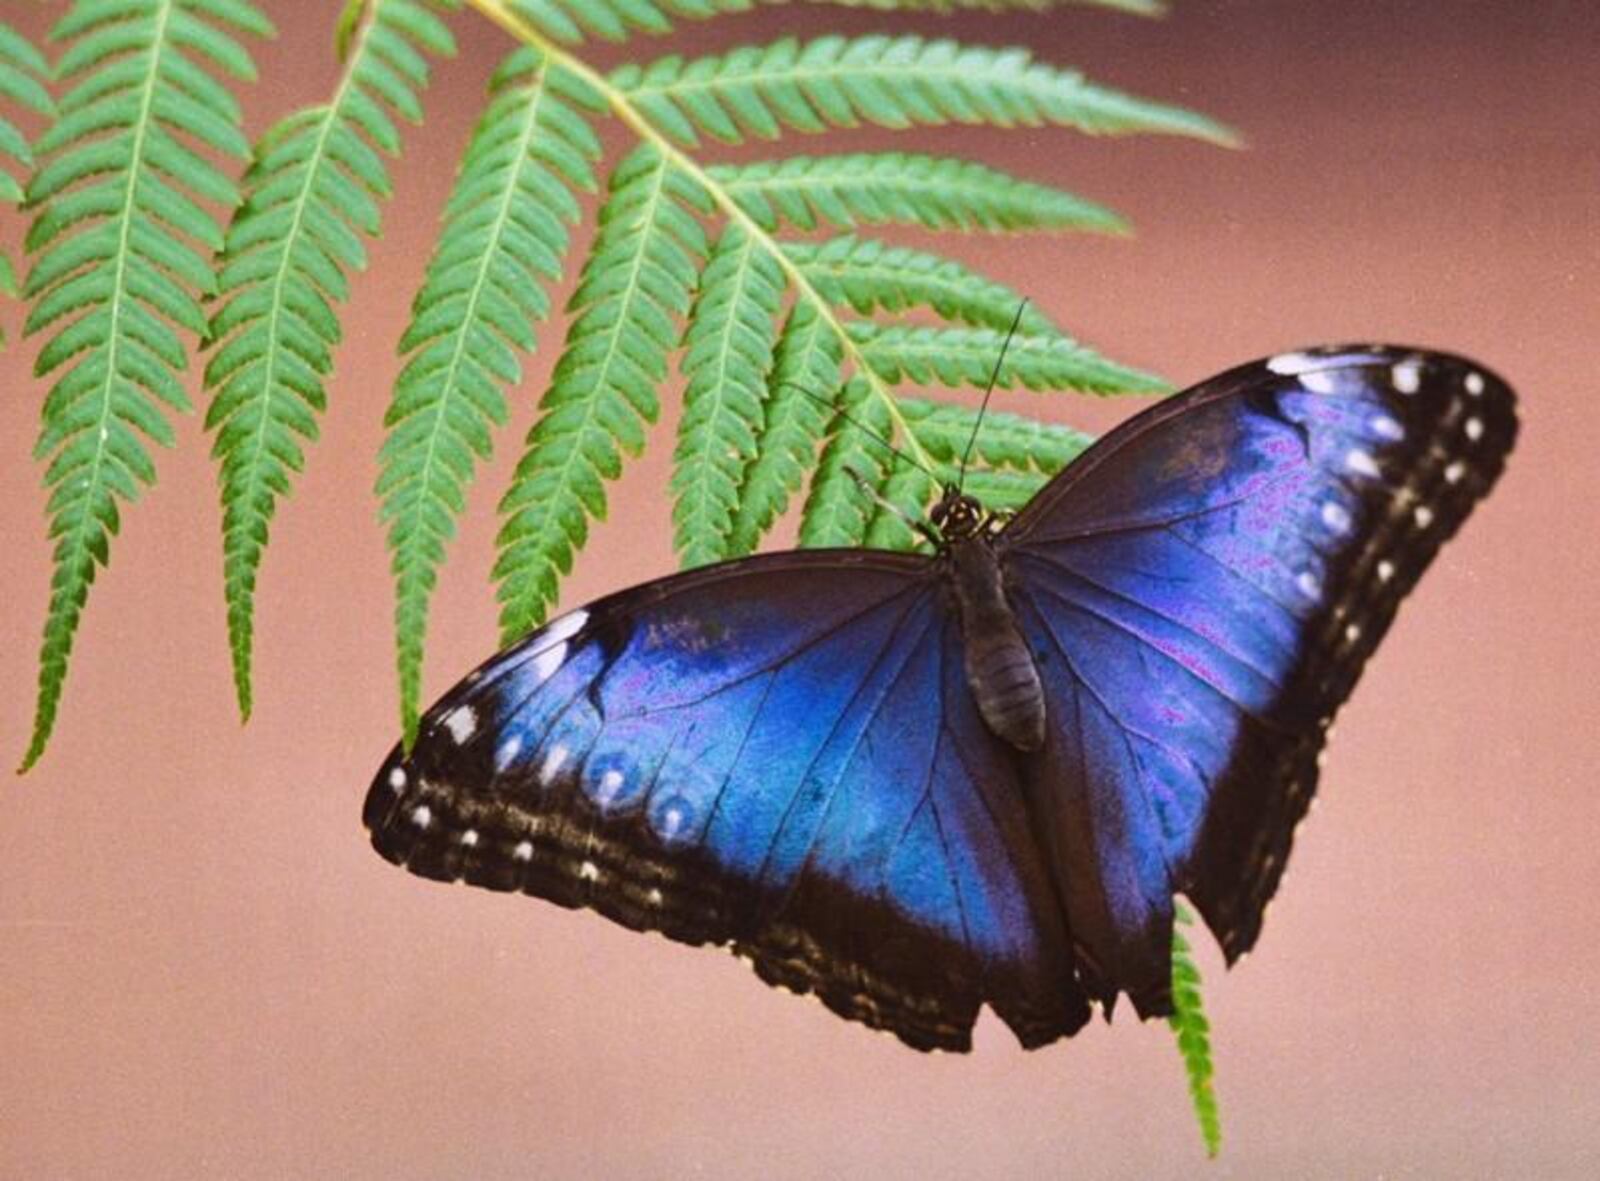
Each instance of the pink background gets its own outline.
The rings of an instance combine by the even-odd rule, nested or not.
[[[1031,1055],[986,1017],[973,1055],[924,1057],[760,983],[730,956],[639,937],[584,913],[412,879],[370,853],[357,816],[368,778],[395,736],[390,582],[371,489],[398,335],[501,33],[463,14],[461,57],[438,69],[426,132],[412,134],[371,268],[356,282],[321,442],[276,523],[261,582],[256,720],[237,725],[226,662],[216,483],[197,418],[185,418],[156,488],[132,511],[90,600],[54,744],[33,774],[5,784],[0,828],[0,1175],[11,1177],[1021,1176],[1148,1177],[1198,1171],[1202,1160],[1170,1034],[1128,1018]],[[1204,941],[1227,1145],[1208,1177],[1588,1177],[1600,1175],[1600,1062],[1592,1000],[1600,959],[1594,586],[1600,581],[1596,332],[1600,327],[1600,18],[1587,3],[1238,3],[1187,3],[1162,24],[1084,10],[954,21],[897,19],[800,5],[689,29],[670,46],[691,53],[796,29],[938,29],[984,43],[1020,43],[1108,82],[1194,105],[1243,129],[1251,149],[1236,154],[1175,140],[1098,141],[1060,131],[845,134],[831,149],[900,145],[965,153],[1107,202],[1136,220],[1134,240],[943,238],[942,248],[984,264],[1109,354],[1190,381],[1256,355],[1322,340],[1384,338],[1463,350],[1504,373],[1521,392],[1525,433],[1503,484],[1424,580],[1340,721],[1319,800],[1256,954],[1228,975]],[[25,747],[49,569],[34,439],[42,387],[28,376],[38,342],[16,343],[21,310],[8,303],[1,401],[0,754],[14,762]],[[430,695],[493,648],[496,617],[485,582],[499,497],[561,336],[549,327],[442,581],[430,644]],[[662,423],[566,586],[568,605],[667,570],[669,423]],[[281,36],[257,55],[268,84],[245,93],[251,132],[330,89],[332,3],[274,4]],[[1011,394],[1001,404],[1098,428],[1129,408]],[[31,5],[6,17],[38,29],[47,14]]]

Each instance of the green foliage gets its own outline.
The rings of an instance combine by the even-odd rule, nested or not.
[[[702,133],[728,143],[742,143],[749,135],[772,141],[786,128],[810,133],[869,124],[895,129],[958,123],[1005,127],[1056,124],[1098,134],[1150,132],[1190,135],[1229,145],[1234,137],[1221,125],[1183,109],[1145,100],[1088,82],[1081,74],[1035,62],[1026,50],[964,46],[950,40],[870,35],[856,38],[826,36],[804,44],[787,37],[765,47],[742,47],[722,56],[691,60],[672,55],[645,66],[627,64],[612,73],[611,81],[633,107],[659,131],[686,146],[696,146]]]
[[[979,421],[977,412],[967,407],[921,399],[903,398],[898,401],[909,430],[931,456],[953,469],[958,466],[970,445],[972,465],[1040,472],[1049,477],[1062,469],[1092,442],[1092,437],[1063,426],[1045,423],[1006,412],[988,410]]]
[[[382,451],[378,488],[387,522],[396,588],[396,627],[402,715],[409,743],[417,719],[428,602],[478,457],[490,454],[492,429],[508,418],[503,388],[522,379],[518,354],[535,348],[533,324],[549,315],[548,285],[559,278],[579,206],[571,190],[592,191],[597,187],[593,166],[601,147],[586,118],[596,96],[569,73],[549,70],[543,55],[526,48],[513,53],[491,80],[490,101],[467,147],[446,211],[442,231],[400,349],[408,356],[384,422],[389,432]]]
[[[40,375],[60,371],[46,399],[35,457],[50,460],[45,476],[55,568],[44,632],[35,722],[23,769],[40,757],[52,731],[78,622],[98,565],[107,563],[111,536],[119,529],[118,501],[132,501],[156,475],[144,438],[170,445],[174,431],[159,408],[190,409],[178,372],[186,367],[187,351],[175,328],[201,335],[206,323],[198,300],[216,287],[206,252],[222,245],[220,224],[194,198],[231,208],[237,191],[204,151],[240,159],[247,153],[236,102],[197,59],[238,79],[254,76],[250,58],[233,33],[269,33],[269,23],[245,0],[78,0],[52,33],[65,44],[54,73],[68,88],[57,106],[57,118],[34,146],[42,161],[27,187],[27,201],[38,209],[26,243],[36,255],[24,289],[32,304],[26,331],[51,331],[34,366]]]
[[[880,494],[889,475],[891,457],[881,441],[891,437],[892,425],[886,403],[872,396],[870,385],[858,376],[845,384],[803,511],[800,529],[800,542],[804,547],[853,546],[863,544],[876,509],[871,494]]]
[[[957,478],[964,456],[970,461],[960,480],[961,488],[994,512],[1020,509],[1047,480],[1061,470],[1093,441],[1092,437],[1069,428],[992,410],[982,416],[968,407],[909,397],[897,400],[908,432],[951,479]],[[940,492],[940,486],[927,472],[902,460],[896,462],[881,489],[882,498],[899,510],[897,514],[880,505],[869,521],[865,543],[886,548],[910,548],[921,541],[906,523],[906,517],[920,521]]]
[[[379,204],[391,187],[380,153],[398,154],[401,140],[389,109],[414,122],[422,118],[418,94],[427,81],[424,52],[453,53],[452,35],[418,0],[371,0],[364,23],[347,40],[343,73],[330,102],[291,113],[261,136],[245,179],[246,197],[232,221],[219,260],[219,304],[206,329],[213,351],[203,378],[212,395],[205,426],[214,433],[223,511],[224,575],[235,686],[242,716],[250,716],[254,600],[257,575],[277,503],[304,462],[302,442],[314,440],[340,328],[333,305],[348,296],[347,272],[365,266],[366,254],[360,235],[379,232]],[[220,91],[206,95],[208,103],[232,102]]]
[[[33,164],[33,155],[26,136],[7,116],[7,109],[15,104],[47,117],[55,113],[54,101],[42,82],[49,74],[49,64],[34,46],[5,24],[0,23],[0,164],[7,160],[27,168]],[[24,188],[12,171],[0,167],[0,204],[15,206],[23,200]],[[16,274],[8,252],[0,252],[0,291],[13,296],[18,293]]]
[[[1005,331],[985,328],[939,329],[901,325],[852,324],[849,332],[867,363],[887,381],[938,382],[953,388],[967,385],[984,389],[1005,349],[994,383],[1003,389],[1019,383],[1033,390],[1070,389],[1101,394],[1156,393],[1168,388],[1160,378],[1104,359],[1093,351],[1060,334],[1017,335],[1005,346]]]
[[[496,563],[503,635],[509,641],[538,623],[556,596],[559,577],[570,569],[573,551],[586,541],[588,517],[603,518],[607,507],[603,482],[620,474],[623,451],[637,455],[644,445],[644,424],[656,421],[660,409],[654,388],[666,378],[668,354],[678,338],[677,321],[688,311],[706,245],[704,229],[695,214],[709,211],[709,200],[697,182],[653,145],[637,147],[612,173],[596,239],[569,307],[577,314],[512,484],[501,503],[500,556]]]
[[[688,378],[673,477],[675,541],[686,565],[699,565],[732,556],[732,535],[740,486],[747,466],[756,459],[758,438],[764,427],[763,397],[772,360],[784,277],[776,259],[737,223],[728,226],[714,247],[701,278],[700,291],[684,337],[683,371]]]
[[[1007,331],[1023,303],[1024,295],[1009,286],[977,274],[959,262],[930,253],[847,235],[822,242],[785,242],[785,253],[822,299],[865,315],[878,311],[898,313],[922,306],[930,309],[943,319]],[[1024,306],[1019,330],[1025,333],[1054,333],[1054,327],[1031,301]]]
[[[930,247],[880,242],[851,231],[886,223],[919,231],[1128,231],[1118,214],[1088,199],[968,160],[904,150],[708,160],[703,147],[860,128],[1067,127],[1094,134],[1169,133],[1229,145],[1231,131],[1189,110],[1104,87],[1026,52],[908,35],[824,36],[600,69],[584,55],[595,39],[618,42],[754,6],[756,0],[470,0],[523,44],[493,76],[399,349],[405,360],[387,412],[377,488],[392,558],[402,723],[409,741],[416,726],[429,601],[479,461],[488,456],[567,264],[582,194],[598,189],[604,151],[595,123],[609,113],[632,147],[609,171],[553,376],[505,494],[494,574],[508,641],[542,621],[628,457],[642,451],[676,349],[685,383],[671,486],[676,545],[687,565],[750,552],[798,497],[804,545],[924,545],[912,523],[969,456],[963,485],[997,510],[1017,507],[1087,444],[1080,433],[994,412],[973,439],[974,411],[899,393],[901,384],[984,387],[1022,297],[1012,288]],[[0,200],[33,205],[28,331],[47,333],[36,368],[53,376],[36,453],[45,462],[56,569],[45,627],[35,731],[23,766],[39,758],[55,720],[76,625],[121,511],[155,475],[146,440],[172,441],[166,409],[185,409],[186,331],[212,347],[204,375],[221,492],[230,648],[241,711],[250,713],[254,593],[272,519],[317,432],[341,333],[338,310],[379,226],[402,121],[420,121],[430,55],[450,54],[454,41],[436,13],[457,0],[349,0],[328,7],[329,33],[343,70],[328,101],[282,118],[257,144],[239,194],[217,161],[247,157],[238,104],[219,77],[251,78],[251,59],[235,35],[271,31],[250,0],[76,0],[55,33],[65,44],[55,72],[67,90],[32,155],[8,104],[52,114],[40,54],[0,25]],[[1108,394],[1162,389],[1160,380],[1081,346],[1030,305],[998,368],[999,385]],[[1203,1019],[1181,939],[1175,943],[1176,1025],[1209,1144],[1216,1133]],[[861,7],[912,10],[1050,8],[1053,0],[858,0]],[[1078,0],[1080,4],[1152,13],[1152,0]],[[24,191],[6,168],[34,168]],[[225,235],[215,210],[234,213]]]
[[[702,19],[721,13],[742,12],[754,7],[755,0],[506,0],[505,7],[532,32],[554,44],[575,45],[594,37],[613,42],[623,41],[636,32],[664,34],[672,30],[674,17]]]
[[[910,153],[886,152],[820,156],[794,156],[739,165],[719,164],[706,169],[709,177],[740,209],[763,229],[773,233],[785,221],[804,231],[829,225],[846,230],[861,224],[899,223],[934,230],[1069,230],[1126,233],[1126,223],[1112,211],[1064,191],[1018,179],[998,170],[965,160]]]
[[[816,462],[818,448],[826,434],[841,366],[840,342],[814,303],[799,302],[791,309],[780,335],[762,413],[762,427],[753,459],[746,468],[728,546],[730,557],[753,553],[762,535],[771,528]]]
[[[1220,1149],[1220,1115],[1214,1088],[1214,1067],[1211,1051],[1209,1023],[1204,1013],[1200,990],[1201,978],[1192,958],[1190,946],[1178,927],[1193,924],[1192,915],[1182,903],[1176,903],[1173,942],[1172,983],[1174,1011],[1168,1022],[1176,1035],[1188,1078],[1192,1103],[1198,1120],[1208,1156],[1215,1157]]]

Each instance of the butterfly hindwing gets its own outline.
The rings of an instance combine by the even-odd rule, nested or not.
[[[411,754],[395,749],[370,789],[365,819],[380,853],[426,876],[531,893],[567,906],[589,906],[636,929],[657,929],[685,943],[731,943],[770,982],[818,995],[830,1008],[925,1048],[965,1048],[979,1005],[989,1001],[1030,1046],[1069,1033],[1087,1017],[1045,867],[1032,840],[1012,766],[983,731],[960,680],[959,636],[927,558],[860,551],[820,551],[749,559],[647,584],[557,620],[472,674],[428,713]]]
[[[1375,345],[1287,354],[1231,371],[1161,404],[1108,435],[1038,495],[1006,530],[1001,541],[1009,586],[1046,686],[1050,736],[1038,760],[1056,867],[1089,993],[1108,999],[1125,989],[1142,1012],[1166,1010],[1172,892],[1186,892],[1199,907],[1230,961],[1252,945],[1313,792],[1326,729],[1411,586],[1499,475],[1516,432],[1512,393],[1498,378],[1458,357]]]

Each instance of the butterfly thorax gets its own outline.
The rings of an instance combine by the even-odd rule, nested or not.
[[[995,735],[1021,751],[1036,751],[1044,744],[1045,708],[1041,683],[1030,652],[1017,625],[1014,610],[1006,594],[1003,575],[994,546],[992,533],[985,527],[946,544],[943,551],[947,576],[958,605],[967,682],[985,724]]]

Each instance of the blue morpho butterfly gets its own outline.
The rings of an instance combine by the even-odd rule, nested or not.
[[[1500,473],[1516,432],[1512,391],[1483,368],[1454,356],[1386,345],[1290,352],[1232,370],[1139,414],[1099,441],[1003,523],[953,487],[929,514],[932,555],[868,550],[782,551],[714,565],[624,590],[552,621],[471,673],[427,713],[411,754],[396,748],[376,775],[363,814],[378,853],[422,876],[532,894],[692,944],[731,944],[768,983],[815,994],[837,1014],[892,1032],[916,1049],[967,1049],[978,1008],[987,1002],[1030,1049],[1071,1034],[1124,991],[1142,1017],[1169,1012],[1174,892],[1192,899],[1231,962],[1252,946],[1312,795],[1326,730],[1409,589]]]

